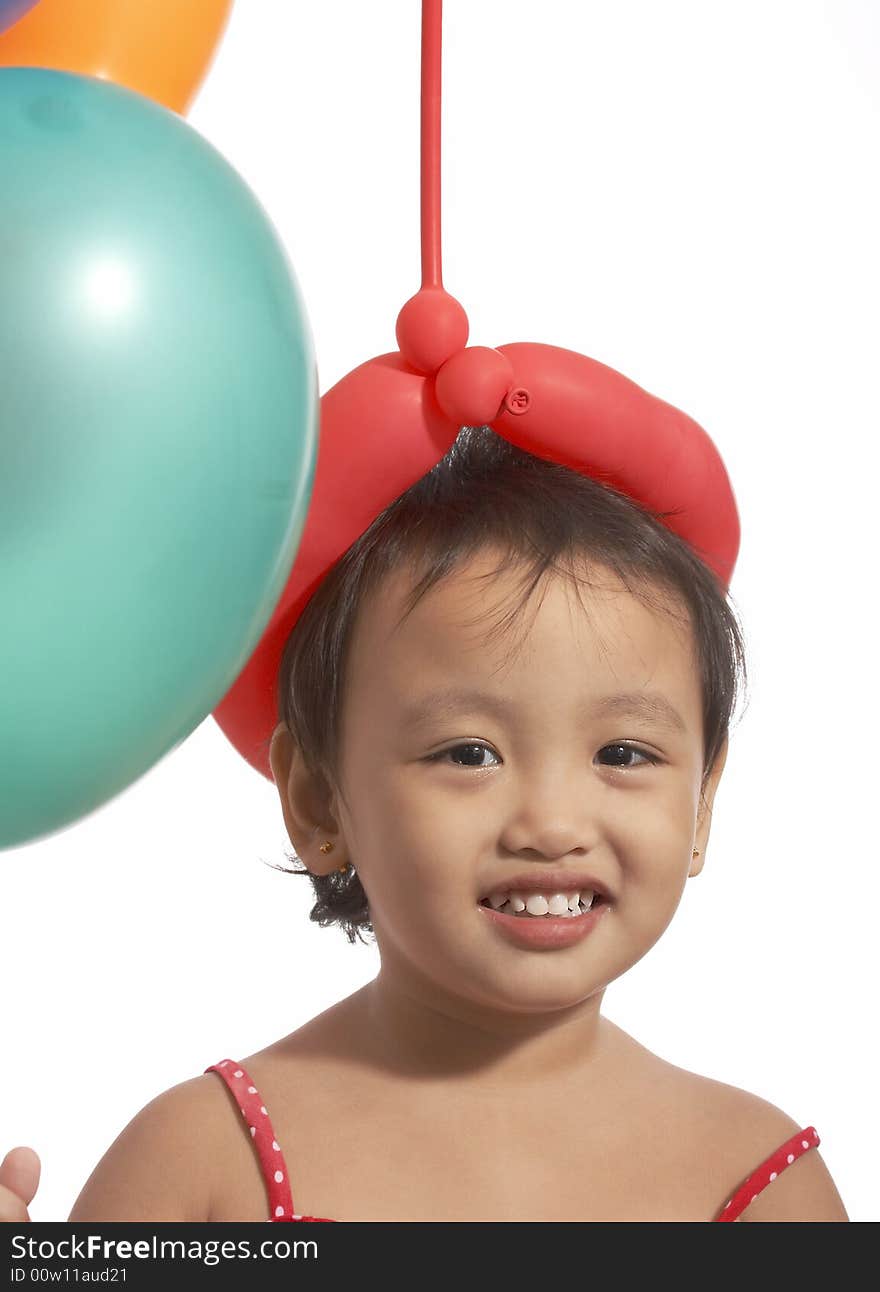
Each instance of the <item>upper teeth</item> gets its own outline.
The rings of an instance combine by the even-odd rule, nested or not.
[[[562,915],[567,911],[577,912],[579,899],[585,909],[589,909],[594,899],[594,892],[590,890],[582,890],[566,894],[561,892],[548,894],[513,891],[509,893],[501,891],[490,894],[488,900],[493,909],[499,909],[509,901],[511,909],[515,912],[527,911],[530,915]]]

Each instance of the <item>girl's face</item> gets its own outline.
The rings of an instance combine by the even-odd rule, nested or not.
[[[343,701],[340,778],[345,800],[332,796],[330,821],[340,841],[332,856],[352,861],[367,893],[384,975],[404,975],[409,993],[420,986],[432,997],[463,998],[482,1008],[535,1012],[574,1005],[600,990],[645,955],[671,921],[689,875],[699,872],[713,797],[725,751],[704,793],[709,812],[700,813],[703,711],[688,625],[641,605],[607,571],[591,572],[599,588],[581,587],[582,606],[570,581],[549,574],[511,631],[488,643],[487,631],[521,592],[521,569],[488,579],[499,558],[488,552],[433,588],[398,628],[411,580],[402,573],[389,577],[359,615],[351,645]],[[505,877],[551,869],[591,872],[611,896],[610,904],[588,937],[563,949],[523,949],[507,940],[477,906],[489,889],[503,889]],[[654,710],[601,708],[620,693],[655,700]],[[444,706],[431,694],[451,687],[471,695]]]

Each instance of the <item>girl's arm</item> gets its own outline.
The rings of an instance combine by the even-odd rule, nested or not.
[[[85,1222],[142,1221],[201,1222],[209,1220],[212,1176],[210,1136],[202,1134],[204,1122],[204,1099],[198,1077],[160,1094],[138,1113],[113,1142],[88,1179],[73,1206],[68,1223]]]

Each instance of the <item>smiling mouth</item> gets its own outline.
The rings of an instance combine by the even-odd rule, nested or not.
[[[500,907],[494,907],[488,898],[481,899],[480,905],[496,911],[501,914],[523,919],[538,920],[562,920],[575,918],[590,911],[594,911],[600,906],[606,904],[606,899],[598,893],[594,893],[590,905],[585,905],[583,901],[579,899],[576,910],[569,909],[557,914],[548,912],[541,914],[534,914],[525,909],[516,911],[510,899]]]

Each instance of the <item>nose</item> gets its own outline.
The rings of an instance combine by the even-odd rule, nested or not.
[[[552,860],[572,854],[584,855],[595,847],[601,835],[598,806],[591,794],[582,767],[576,773],[545,761],[542,767],[524,775],[517,785],[511,785],[510,804],[504,811],[501,843],[507,851],[518,854],[535,854]]]

